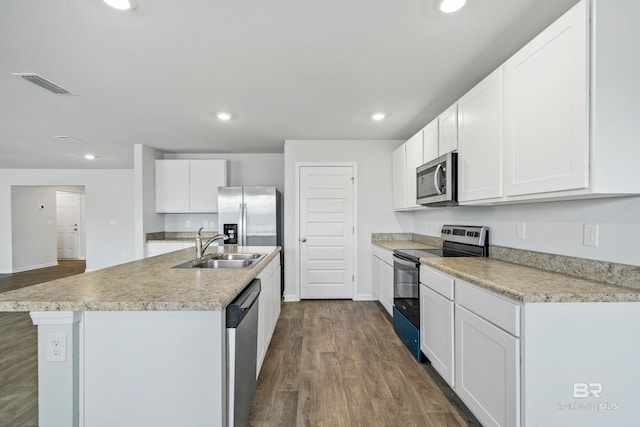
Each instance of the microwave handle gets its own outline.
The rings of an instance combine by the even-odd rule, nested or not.
[[[442,169],[442,164],[438,164],[435,171],[434,176],[434,186],[436,191],[440,196],[442,193],[441,189],[440,191],[439,180],[440,182],[439,176]]]

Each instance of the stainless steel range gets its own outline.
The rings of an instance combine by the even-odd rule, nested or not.
[[[489,227],[476,226],[444,225],[441,230],[441,237],[443,241],[443,249],[400,249],[394,250],[394,306],[393,313],[394,329],[417,360],[422,361],[419,338],[420,322],[419,285],[419,259],[435,257],[488,257]]]

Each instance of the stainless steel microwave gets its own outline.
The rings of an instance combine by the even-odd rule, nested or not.
[[[457,206],[457,153],[452,152],[441,156],[421,166],[416,169],[417,189],[417,203],[426,206]]]

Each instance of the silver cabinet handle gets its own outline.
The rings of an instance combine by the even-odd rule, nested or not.
[[[306,238],[302,238],[301,240],[303,243],[307,241],[307,239]]]

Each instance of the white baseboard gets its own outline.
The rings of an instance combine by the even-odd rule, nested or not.
[[[300,300],[300,298],[296,295],[286,295],[285,293],[284,298],[284,302],[299,302]]]
[[[379,299],[373,294],[358,294],[354,299],[354,301],[376,301]]]
[[[12,269],[12,273],[16,273],[44,268],[48,267],[57,266],[58,262],[56,261],[54,262],[46,263],[42,264],[29,266],[14,268]]]

